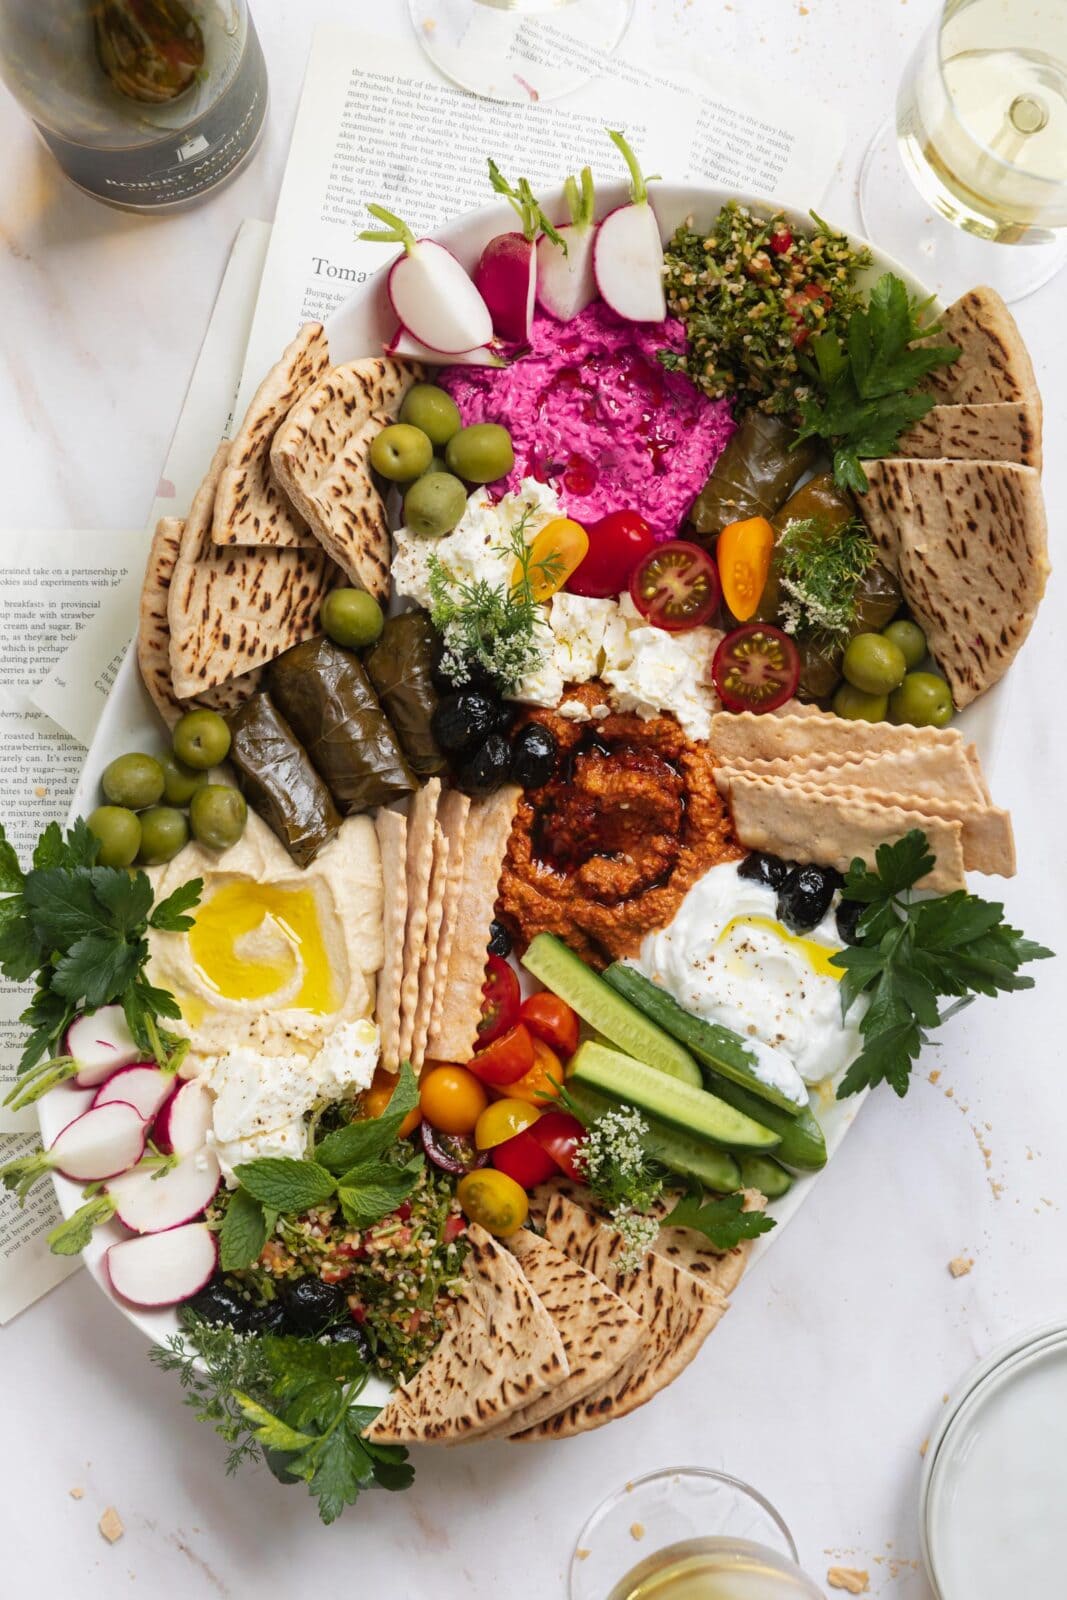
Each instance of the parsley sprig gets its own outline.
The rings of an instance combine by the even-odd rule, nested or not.
[[[976,995],[1031,988],[1035,980],[1017,971],[1025,963],[1051,957],[1052,951],[1030,940],[1003,921],[1003,907],[961,890],[937,897],[913,898],[911,890],[936,864],[925,834],[916,828],[895,843],[879,846],[873,872],[858,858],[853,861],[843,886],[843,897],[866,905],[857,925],[858,943],[835,954],[830,963],[845,970],[840,986],[843,1017],[860,994],[870,997],[860,1028],[864,1046],[837,1090],[840,1099],[885,1080],[900,1097],[907,1092],[912,1066],[932,1030]],[[939,1000],[949,997],[956,1002],[942,1013]]]
[[[734,1249],[743,1241],[755,1238],[772,1230],[776,1225],[774,1219],[759,1210],[745,1211],[744,1196],[740,1191],[705,1201],[701,1184],[693,1183],[686,1194],[663,1220],[665,1226],[686,1228],[703,1234],[716,1250],[725,1252]]]
[[[96,865],[100,844],[81,818],[64,834],[55,821],[39,837],[29,871],[24,871],[0,824],[0,973],[17,983],[36,979],[35,994],[20,1019],[30,1030],[17,1070],[25,1076],[7,1098],[16,1108],[28,1104],[74,1072],[74,1064],[53,1052],[77,1014],[115,1003],[121,1004],[130,1030],[144,1054],[165,1069],[177,1069],[188,1042],[162,1028],[160,1019],[179,1020],[181,1013],[171,993],[151,984],[145,975],[149,931],[185,932],[193,923],[188,913],[199,903],[203,880],[192,879],[155,905],[151,883],[143,872]]]

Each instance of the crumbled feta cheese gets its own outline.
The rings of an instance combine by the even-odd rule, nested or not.
[[[396,530],[392,574],[395,591],[428,609],[431,604],[429,569],[431,555],[435,555],[454,578],[462,583],[481,579],[494,588],[511,588],[515,558],[499,551],[508,544],[512,528],[527,514],[526,536],[529,543],[549,521],[562,515],[558,496],[553,488],[531,477],[523,479],[518,492],[494,500],[484,487],[471,494],[462,518],[452,532],[439,538],[417,536],[405,527]]]
[[[379,1059],[380,1037],[378,1027],[369,1020],[363,1019],[341,1025],[329,1035],[311,1065],[318,1078],[320,1097],[339,1098],[348,1093],[369,1088]]]
[[[209,1131],[208,1142],[216,1155],[224,1179],[228,1187],[236,1187],[235,1169],[240,1165],[258,1158],[288,1157],[301,1160],[307,1151],[307,1129],[302,1118],[285,1124],[278,1128],[242,1139],[219,1141]]]

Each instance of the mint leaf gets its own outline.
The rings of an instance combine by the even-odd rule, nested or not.
[[[744,1240],[757,1237],[771,1230],[776,1225],[774,1219],[759,1211],[744,1211],[744,1195],[737,1193],[702,1203],[702,1190],[700,1184],[694,1184],[663,1221],[663,1226],[684,1227],[703,1234],[716,1249],[723,1251],[732,1250]]]
[[[337,1192],[346,1221],[354,1227],[368,1227],[393,1211],[412,1193],[418,1182],[419,1172],[410,1168],[400,1168],[384,1162],[379,1163],[371,1162],[354,1167],[340,1179]]]
[[[203,879],[195,878],[178,887],[165,899],[156,905],[149,919],[149,926],[160,931],[184,932],[193,926],[194,919],[185,914],[199,904],[203,888]]]
[[[269,1232],[267,1214],[262,1203],[243,1188],[238,1188],[229,1199],[220,1233],[220,1264],[224,1272],[237,1271],[251,1266],[258,1258],[267,1240]]]
[[[241,1186],[253,1197],[280,1214],[298,1214],[331,1199],[336,1189],[334,1177],[322,1166],[312,1161],[303,1161],[285,1157],[263,1157],[237,1166],[234,1170]]]
[[[356,1121],[327,1135],[315,1149],[315,1160],[335,1174],[343,1174],[356,1165],[373,1160],[396,1142],[400,1127],[405,1119],[418,1103],[418,1086],[410,1064],[406,1061],[402,1066],[391,1098],[386,1108],[378,1118]]]

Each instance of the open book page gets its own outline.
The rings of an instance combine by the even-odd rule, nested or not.
[[[81,1266],[81,1257],[52,1255],[46,1241],[47,1233],[61,1218],[50,1181],[42,1181],[31,1193],[24,1208],[20,1208],[14,1195],[0,1191],[0,1325],[9,1321]],[[31,1154],[40,1142],[35,1134],[0,1137],[0,1161],[5,1162]]]
[[[83,745],[89,744],[114,677],[136,628],[140,592],[150,531],[160,517],[187,510],[218,442],[228,430],[271,225],[247,220],[238,232],[165,463],[145,533],[126,535],[129,573],[33,692],[34,703]]]
[[[604,126],[624,127],[646,170],[671,179],[709,182],[806,206],[819,203],[844,140],[841,118],[785,84],[756,78],[728,61],[702,63],[699,78],[656,48],[639,58],[640,36],[635,32],[628,56],[599,58],[604,73],[577,93],[549,103],[514,104],[477,99],[441,79],[411,33],[394,42],[329,26],[316,32],[270,245],[238,399],[238,416],[300,321],[325,320],[343,299],[395,253],[395,247],[362,243],[355,236],[369,224],[367,201],[383,202],[422,234],[492,199],[485,158],[491,154],[508,177],[527,176],[536,189],[556,186],[587,162],[600,179],[626,176]]]

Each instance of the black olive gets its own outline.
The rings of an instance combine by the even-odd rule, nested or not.
[[[499,703],[471,689],[444,695],[439,702],[431,717],[431,730],[440,749],[451,754],[463,754],[472,750],[495,730],[499,711]]]
[[[350,1321],[335,1326],[327,1330],[325,1337],[332,1343],[342,1343],[355,1345],[363,1357],[369,1361],[372,1355],[370,1344],[366,1334],[356,1323]]]
[[[556,740],[550,730],[538,722],[531,722],[520,731],[512,745],[512,775],[515,781],[526,789],[540,788],[551,780],[556,770],[557,750]]]
[[[857,926],[860,917],[867,908],[864,902],[842,898],[836,909],[835,920],[838,933],[844,943],[854,945],[858,943]]]
[[[499,691],[498,683],[493,676],[478,665],[469,665],[465,675],[460,679],[444,670],[443,662],[444,652],[443,640],[437,634],[431,669],[431,681],[440,694],[445,695],[461,690],[465,691],[472,690],[483,694],[488,698],[495,698]]]
[[[807,932],[821,922],[841,881],[841,875],[834,870],[814,865],[794,866],[778,890],[776,906],[778,919],[793,932]]]
[[[775,889],[779,888],[786,879],[792,864],[776,856],[760,852],[751,852],[738,867],[738,877],[765,884]]]
[[[262,1334],[276,1335],[288,1331],[287,1313],[284,1303],[276,1300],[253,1308],[253,1321],[250,1331]]]
[[[230,1326],[235,1332],[248,1333],[260,1331],[261,1308],[229,1285],[220,1277],[215,1277],[185,1304],[187,1309],[212,1326]]]
[[[456,779],[460,788],[473,798],[483,798],[494,792],[508,779],[511,766],[511,750],[506,738],[498,732],[491,733],[473,754],[456,769]]]
[[[512,945],[512,939],[507,929],[498,920],[491,921],[488,949],[489,954],[505,958],[511,953]]]
[[[344,1309],[344,1293],[314,1276],[297,1280],[285,1296],[285,1318],[288,1329],[296,1335],[317,1335]]]

